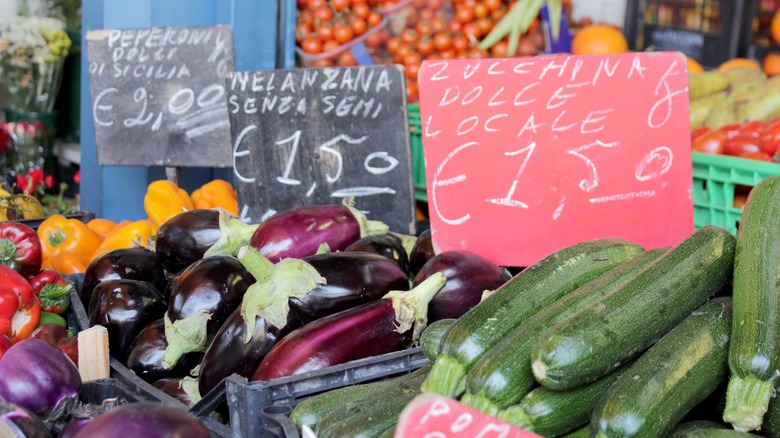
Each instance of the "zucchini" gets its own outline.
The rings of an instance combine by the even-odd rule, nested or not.
[[[586,426],[569,433],[562,436],[562,438],[590,438],[590,431],[588,426]]]
[[[740,438],[759,437],[761,436],[731,429],[717,428],[699,428],[688,431],[684,431],[678,434],[676,433],[672,436],[675,438]]]
[[[609,388],[628,367],[628,364],[595,381],[569,390],[555,391],[545,387],[538,387],[529,392],[518,404],[503,410],[498,414],[498,418],[511,424],[546,437],[560,436],[589,423],[594,408],[599,400]]]
[[[299,430],[304,424],[313,429],[328,415],[335,411],[342,410],[341,415],[346,416],[348,411],[358,406],[361,399],[383,393],[409,380],[421,383],[421,381],[430,369],[430,364],[401,377],[335,389],[309,397],[297,405],[290,414],[290,418]]]
[[[724,425],[713,421],[703,420],[699,420],[695,421],[692,421],[680,423],[674,428],[668,438],[684,438],[694,431],[700,429],[710,430],[715,429],[723,429],[728,428]]]
[[[774,396],[771,400],[764,417],[761,430],[761,434],[771,438],[780,438],[780,396]]]
[[[669,250],[668,246],[642,253],[621,264],[540,311],[514,329],[489,350],[473,365],[466,378],[466,393],[461,397],[461,402],[491,415],[495,415],[501,410],[518,403],[522,397],[537,384],[531,369],[530,355],[534,344],[541,333],[549,327],[586,307],[605,296],[630,279],[656,259]]]
[[[516,275],[487,298],[460,317],[446,333],[440,347],[440,354],[422,388],[424,392],[432,392],[453,398],[465,391],[465,377],[467,372],[476,361],[508,333],[538,311],[619,264],[643,251],[638,245],[621,239],[600,239],[574,245],[553,253]]]
[[[439,353],[439,347],[442,339],[447,330],[452,326],[456,319],[441,319],[431,323],[425,328],[420,336],[420,345],[422,353],[431,361],[435,361]]]
[[[587,308],[547,329],[535,344],[531,355],[533,372],[538,382],[553,389],[567,389],[595,380],[639,354],[683,320],[720,288],[731,274],[735,245],[734,236],[721,227],[706,224],[615,291]]]
[[[600,400],[591,417],[590,426],[594,437],[666,436],[689,411],[717,388],[719,384],[727,379],[727,360],[732,311],[730,298],[719,298],[706,303],[694,312],[647,351],[617,379]]]
[[[723,418],[737,430],[747,431],[759,429],[780,372],[780,292],[777,285],[780,280],[780,175],[763,179],[751,190],[742,214],[737,234],[737,247],[734,265],[733,297],[734,301],[734,316],[729,357],[729,367],[731,375],[727,392],[727,402]]]

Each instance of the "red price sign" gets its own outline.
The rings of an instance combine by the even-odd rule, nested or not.
[[[420,103],[431,228],[439,250],[468,249],[506,266],[527,266],[558,249],[587,240],[611,237],[629,239],[647,248],[677,244],[693,231],[693,216],[687,66],[683,54],[659,52],[595,56],[548,56],[525,58],[467,60],[441,60],[425,62],[420,71]]]
[[[424,394],[415,398],[401,413],[394,437],[399,438],[541,438],[540,436],[516,427],[448,398],[431,394]]]

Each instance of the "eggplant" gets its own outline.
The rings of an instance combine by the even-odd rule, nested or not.
[[[169,367],[173,366],[184,353],[205,351],[208,341],[212,338],[234,310],[239,306],[246,290],[255,280],[238,260],[229,256],[213,256],[201,259],[191,265],[171,281],[171,289],[167,311],[165,315],[165,330],[168,343],[161,365]]]
[[[392,291],[381,299],[322,318],[293,331],[273,347],[252,376],[251,380],[266,380],[309,372],[350,361],[409,348],[425,327],[428,303],[446,283],[446,276],[441,273],[434,273],[425,281],[410,291]]]
[[[194,416],[179,408],[151,402],[140,402],[126,405],[107,412],[97,417],[78,432],[75,438],[114,437],[120,436],[152,438],[173,438],[177,437],[198,438],[208,438],[210,434],[209,429]]]
[[[220,214],[218,210],[194,209],[177,214],[161,225],[156,233],[155,249],[163,267],[170,273],[177,274],[196,261],[201,259],[206,251],[219,240],[221,234],[219,218]]]
[[[201,357],[199,353],[188,353],[179,358],[173,367],[164,367],[161,362],[168,345],[166,337],[164,320],[160,319],[153,322],[143,329],[133,342],[129,352],[126,365],[140,377],[146,381],[152,383],[162,378],[171,377],[182,377],[188,374],[191,369],[197,365]]]
[[[57,438],[74,438],[78,432],[93,420],[100,415],[111,410],[128,403],[128,401],[120,397],[110,397],[105,399],[99,404],[81,403],[71,411],[71,418],[60,433]]]
[[[201,399],[197,386],[197,380],[187,377],[182,378],[164,378],[154,382],[153,386],[159,389],[163,392],[178,400],[187,407],[190,408]]]
[[[447,283],[437,295],[431,301],[428,308],[428,321],[432,322],[444,319],[457,319],[481,301],[483,292],[497,289],[511,278],[509,272],[495,263],[483,257],[471,252],[463,250],[448,250],[434,256],[427,262],[414,278],[414,285],[420,284],[431,275],[436,272],[443,272],[447,278]]]
[[[29,410],[16,404],[5,401],[0,401],[0,422],[2,422],[5,428],[0,425],[0,432],[9,432],[13,435],[7,437],[1,433],[0,434],[6,438],[49,438],[50,434],[47,428],[40,418]]]
[[[256,370],[263,358],[277,341],[304,324],[325,316],[362,304],[379,299],[391,290],[407,290],[409,285],[405,272],[391,260],[377,254],[351,252],[329,253],[307,257],[303,259],[286,259],[274,265],[255,250],[248,248],[241,253],[240,260],[256,278],[266,279],[251,286],[245,295],[243,304],[220,329],[206,353],[200,368],[199,382],[200,394],[206,394],[224,378],[234,373],[248,378]],[[255,318],[253,325],[246,322],[249,317]],[[288,287],[285,283],[292,283],[293,288]]]
[[[388,258],[398,264],[405,272],[409,272],[409,257],[403,241],[399,236],[391,233],[384,233],[386,234],[366,236],[361,238],[344,249],[345,252],[367,252],[381,255]]]
[[[115,249],[97,257],[90,262],[85,272],[81,292],[82,301],[85,306],[89,305],[93,289],[100,282],[113,279],[130,279],[147,281],[153,284],[157,290],[164,293],[167,287],[167,280],[159,258],[155,252],[141,247]]]
[[[251,237],[250,245],[258,250],[274,264],[285,258],[301,258],[316,254],[321,245],[327,244],[331,251],[343,251],[346,247],[364,236],[387,233],[388,225],[378,221],[370,221],[360,212],[348,204],[352,201],[345,197],[345,203],[340,205],[322,205],[293,207],[276,213],[260,224]]]
[[[123,363],[126,361],[128,353],[136,336],[153,321],[162,318],[166,310],[162,295],[151,283],[139,280],[118,279],[101,282],[94,288],[89,306],[89,320],[90,326],[101,325],[107,328],[109,339],[109,346],[111,355]]]
[[[430,228],[420,233],[409,255],[409,271],[412,277],[416,276],[428,260],[432,258],[437,254],[433,245],[432,237]]]
[[[24,407],[40,417],[55,421],[68,414],[77,401],[82,381],[76,365],[60,350],[47,342],[37,339],[25,339],[13,345],[0,360],[0,399]]]

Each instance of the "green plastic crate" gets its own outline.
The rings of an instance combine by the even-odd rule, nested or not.
[[[693,180],[694,224],[696,228],[709,224],[726,227],[731,233],[736,234],[738,223],[741,218],[742,209],[733,207],[736,186],[754,187],[760,181],[769,176],[780,175],[780,164],[766,162],[721,155],[716,155],[693,152],[692,166]]]
[[[420,115],[419,104],[410,104],[408,107],[408,116],[410,127],[410,141],[413,181],[416,200],[427,203],[428,199],[427,194],[425,168],[425,162],[423,152],[421,122]]]

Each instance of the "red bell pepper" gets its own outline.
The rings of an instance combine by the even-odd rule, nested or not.
[[[5,352],[10,348],[12,344],[10,339],[7,335],[0,334],[0,359],[4,356]]]
[[[15,292],[9,288],[0,286],[0,335],[4,335],[6,336],[10,335],[11,329],[11,323],[12,319],[19,307],[19,298]]]
[[[73,285],[66,280],[55,269],[45,269],[36,275],[28,280],[38,298],[41,304],[42,311],[61,315],[67,310],[70,304],[70,299],[69,295]]]
[[[19,299],[19,306],[11,320],[10,338],[14,343],[20,340],[27,338],[38,325],[41,310],[39,301],[27,280],[14,270],[4,265],[0,265],[0,285],[13,291]]]
[[[19,222],[4,222],[0,224],[0,264],[7,266],[27,277],[37,274],[41,267],[42,259],[42,253],[40,241],[36,231],[29,227]]]
[[[29,337],[42,340],[55,346],[65,353],[75,364],[78,364],[78,338],[70,334],[66,328],[54,323],[39,326]]]

